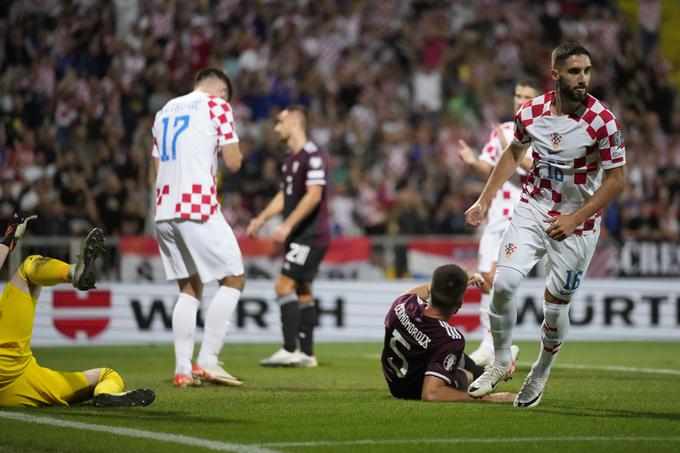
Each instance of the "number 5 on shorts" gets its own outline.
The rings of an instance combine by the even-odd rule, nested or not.
[[[408,372],[409,365],[405,356],[399,351],[397,347],[397,343],[403,345],[407,350],[411,350],[411,346],[396,329],[395,331],[394,329],[392,338],[390,340],[390,347],[395,354],[401,361],[401,366],[399,367],[395,362],[393,357],[388,357],[387,361],[392,369],[393,369],[399,378],[404,378]]]

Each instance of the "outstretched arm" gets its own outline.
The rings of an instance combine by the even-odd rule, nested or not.
[[[477,178],[486,180],[493,169],[492,165],[484,161],[477,158],[472,150],[463,139],[458,140],[459,146],[459,151],[458,149],[459,156]]]
[[[409,294],[417,294],[421,299],[425,300],[429,299],[430,295],[430,282],[420,285],[402,293],[402,295]]]
[[[434,376],[426,375],[423,382],[423,387],[421,397],[423,401],[434,402],[484,402],[497,403],[512,402],[515,396],[513,393],[505,392],[493,393],[478,399],[473,398],[466,393],[449,386],[444,380]]]
[[[284,196],[283,191],[280,190],[260,214],[251,220],[247,228],[246,233],[248,236],[252,236],[272,217],[283,211],[284,205]]]
[[[310,214],[319,204],[321,202],[323,195],[323,186],[319,185],[308,185],[305,195],[300,200],[294,209],[287,217],[282,224],[277,227],[273,233],[273,238],[276,242],[283,243],[286,239],[294,227]]]
[[[240,147],[238,142],[221,146],[221,152],[222,158],[226,168],[231,172],[234,173],[238,172],[242,164],[243,156],[240,150]]]
[[[486,215],[486,212],[493,198],[504,182],[506,182],[514,173],[524,157],[526,147],[521,147],[511,143],[505,150],[491,174],[485,186],[476,203],[466,211],[465,215],[468,226],[475,227],[479,226]]]
[[[0,269],[3,267],[7,257],[9,255],[10,249],[6,245],[2,244],[0,244]]]

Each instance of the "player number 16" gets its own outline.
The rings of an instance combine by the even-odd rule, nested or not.
[[[580,285],[581,281],[580,279],[584,271],[577,271],[577,272],[570,270],[566,270],[566,282],[564,286],[564,289],[573,291],[577,289]]]
[[[550,164],[549,163],[547,167],[548,169],[548,179],[549,179],[561,182],[564,181],[564,174],[563,170]]]

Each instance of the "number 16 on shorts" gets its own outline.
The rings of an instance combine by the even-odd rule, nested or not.
[[[564,287],[565,290],[571,291],[575,291],[579,287],[581,282],[581,278],[583,271],[566,270],[566,281]]]

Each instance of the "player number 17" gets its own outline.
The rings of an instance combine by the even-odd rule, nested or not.
[[[182,115],[174,118],[173,127],[176,128],[171,141],[171,157],[168,153],[167,148],[167,134],[170,121],[170,118],[166,117],[162,119],[163,127],[163,133],[161,151],[161,156],[160,160],[163,162],[176,159],[176,145],[179,135],[187,129],[189,125],[190,115]]]

